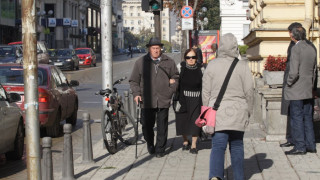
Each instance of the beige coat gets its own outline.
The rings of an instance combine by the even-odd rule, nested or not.
[[[216,131],[231,130],[244,131],[249,121],[249,117],[253,109],[253,81],[251,72],[248,65],[247,61],[240,60],[237,64],[233,72],[217,113],[216,118]],[[203,105],[212,107],[217,97],[230,66],[235,57],[239,57],[237,40],[234,35],[230,33],[228,33],[221,38],[220,44],[218,52],[219,56],[208,64],[203,76],[202,97]]]

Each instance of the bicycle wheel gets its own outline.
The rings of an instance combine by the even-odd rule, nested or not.
[[[101,123],[101,127],[103,139],[104,139],[104,143],[107,149],[110,154],[115,154],[117,151],[117,142],[118,136],[114,126],[113,120],[109,112],[107,111],[105,111],[102,116]]]
[[[119,113],[120,123],[121,121],[120,125],[122,130],[122,132],[117,134],[119,134],[119,140],[124,143],[128,145],[132,145],[135,144],[138,138],[138,132],[136,122],[134,118],[125,110],[122,108],[121,107]]]

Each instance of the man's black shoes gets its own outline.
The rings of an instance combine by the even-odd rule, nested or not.
[[[293,149],[289,151],[285,151],[285,154],[288,155],[305,155],[306,153],[306,151],[296,150],[297,149]]]
[[[156,156],[157,158],[161,158],[166,155],[165,154],[164,152],[162,153],[157,153]]]
[[[294,146],[294,144],[290,142],[285,142],[287,143],[280,144],[280,147],[287,147]]]
[[[317,150],[315,149],[306,149],[306,152],[311,153],[317,153]]]
[[[148,144],[147,148],[150,155],[154,154],[155,152],[155,147],[152,145],[149,146]]]

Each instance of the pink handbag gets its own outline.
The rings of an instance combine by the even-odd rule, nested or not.
[[[197,126],[202,128],[203,132],[207,133],[208,134],[213,134],[215,131],[216,117],[216,113],[219,107],[222,100],[224,94],[227,88],[227,86],[233,71],[235,67],[239,60],[236,58],[235,58],[230,67],[228,71],[226,76],[219,93],[213,107],[203,106],[201,106],[201,112],[199,116],[196,120],[195,123]]]
[[[201,106],[201,112],[199,116],[196,120],[195,123],[198,127],[202,127],[204,132],[209,134],[213,134],[214,132],[215,125],[216,119],[216,110],[215,110],[211,107],[205,106]]]

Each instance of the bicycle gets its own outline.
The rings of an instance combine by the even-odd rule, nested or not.
[[[118,91],[115,87],[116,84],[120,84],[127,77],[123,77],[113,83],[113,90],[109,89],[101,90],[94,94],[99,95],[106,97],[104,100],[107,102],[105,108],[102,113],[101,124],[101,128],[105,146],[110,154],[115,154],[117,151],[117,143],[118,139],[123,143],[127,145],[131,145],[135,144],[138,138],[138,133],[137,126],[135,122],[135,119],[131,116],[129,112],[125,110],[123,105],[122,98],[118,93]]]

